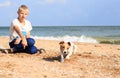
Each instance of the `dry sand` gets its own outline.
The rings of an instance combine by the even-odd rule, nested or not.
[[[23,53],[9,54],[5,54],[0,52],[0,78],[120,78],[120,45],[110,44],[102,44],[84,43],[79,43],[77,42],[75,43],[78,47],[77,53],[76,54],[72,56],[70,60],[65,60],[65,62],[61,63],[59,61],[60,59],[59,54],[60,56],[59,47],[59,41],[47,40],[36,40],[36,44],[35,45],[39,48],[44,48],[46,51],[46,53],[38,54],[39,55],[33,54],[34,55]],[[8,37],[0,37],[0,48],[9,48],[8,44],[9,40]]]

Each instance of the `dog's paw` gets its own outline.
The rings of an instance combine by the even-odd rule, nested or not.
[[[66,56],[66,59],[70,59],[70,57],[68,56]]]
[[[64,62],[64,59],[61,59],[60,62]]]

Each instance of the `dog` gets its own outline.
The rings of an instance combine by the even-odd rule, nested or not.
[[[64,59],[70,59],[71,55],[76,53],[77,47],[74,43],[70,42],[61,41],[59,44],[60,46],[61,57],[60,62],[64,62]]]

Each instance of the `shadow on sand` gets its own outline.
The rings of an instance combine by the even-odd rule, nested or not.
[[[60,54],[59,56],[53,57],[49,57],[43,58],[43,60],[51,62],[58,61],[60,61]]]

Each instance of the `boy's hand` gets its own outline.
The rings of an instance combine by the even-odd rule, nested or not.
[[[27,42],[25,37],[22,41],[23,48],[25,49],[26,45],[27,47]]]
[[[21,38],[17,38],[15,42],[13,43],[15,44],[19,44],[21,40]]]

